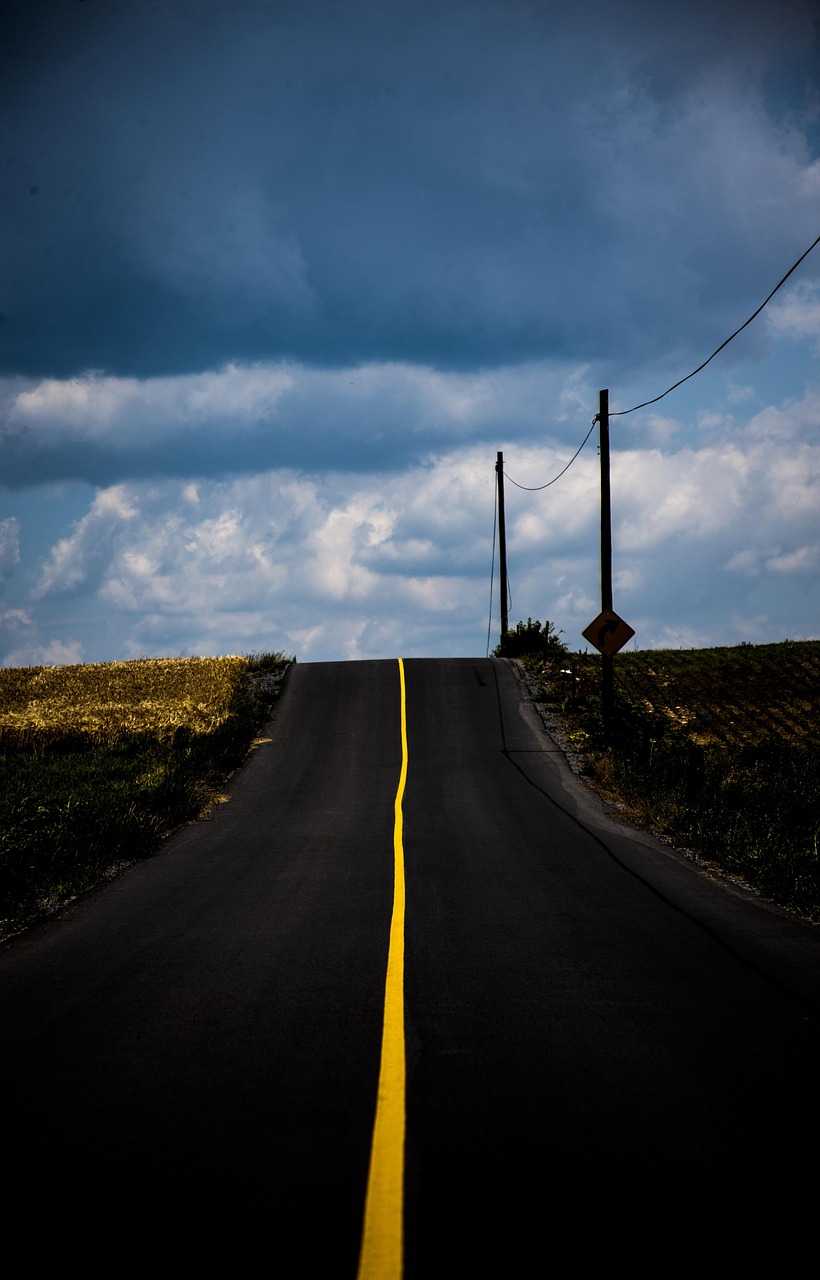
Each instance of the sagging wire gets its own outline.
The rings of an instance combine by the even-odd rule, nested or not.
[[[555,483],[562,477],[577,458],[590,437],[598,419],[597,416],[593,419],[590,428],[581,444],[573,456],[566,465],[554,478],[543,485],[539,486],[525,486],[512,479],[505,470],[505,477],[518,488],[528,491],[541,491],[549,487]]]
[[[690,373],[675,383],[660,395],[634,406],[630,409],[619,411],[610,411],[610,417],[622,416],[656,403],[678,387],[701,371],[740,333],[755,319],[785,282],[808,255],[820,242],[820,235],[814,241],[786,273],[766,298],[749,318],[722,343],[716,349],[706,360]]]

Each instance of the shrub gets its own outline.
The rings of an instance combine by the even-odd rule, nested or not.
[[[567,647],[559,638],[562,633],[555,630],[549,621],[542,622],[528,618],[526,622],[519,621],[515,628],[507,632],[493,652],[495,656],[510,658],[530,657],[537,660],[545,660],[550,657],[558,657],[567,652]]]

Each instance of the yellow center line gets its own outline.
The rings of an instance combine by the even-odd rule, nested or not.
[[[394,893],[385,988],[384,1015],[380,1070],[365,1208],[363,1234],[357,1280],[401,1280],[403,1268],[403,1206],[405,1114],[404,965],[404,933],[405,893],[402,803],[406,784],[408,760],[406,716],[406,689],[403,660],[398,658],[400,682],[402,763],[394,805]]]

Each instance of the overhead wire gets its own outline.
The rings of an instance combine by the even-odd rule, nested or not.
[[[817,245],[820,241],[819,235],[786,273],[766,298],[748,319],[725,340],[712,353],[706,360],[690,373],[676,382],[660,395],[636,405],[629,409],[618,411],[610,411],[610,417],[622,416],[656,403],[678,387],[701,371],[736,337],[755,319],[800,264]]]
[[[597,421],[597,416],[593,421],[588,432],[573,456],[566,465],[554,478],[543,485],[537,486],[526,486],[519,483],[509,476],[506,471],[504,473],[507,479],[517,487],[523,490],[530,491],[541,491],[549,487],[563,476],[579,455],[590,436]]]
[[[754,312],[695,369],[672,385],[659,395],[625,410],[615,411],[610,410],[609,417],[623,416],[658,402],[677,388],[700,372],[736,337],[756,318],[812,250],[820,243],[820,235],[815,239],[784,275]],[[551,480],[541,486],[525,486],[516,481],[505,472],[506,478],[519,489],[533,492],[541,491],[549,487],[563,476],[581,452],[599,419],[599,415],[595,414],[590,429],[576,452],[563,469]]]
[[[625,410],[608,412],[610,417],[623,416],[656,403],[700,372],[736,337],[756,318],[812,250],[820,243],[820,234],[815,239],[783,276],[756,310],[695,369],[659,395]],[[514,485],[520,489],[531,492],[543,491],[558,481],[568,470],[577,458],[587,442],[595,426],[599,421],[600,415],[596,414],[586,435],[573,456],[558,474],[545,484],[537,486],[526,486],[513,479],[505,470],[503,474]],[[496,486],[493,532],[493,547],[491,569],[490,596],[490,614],[488,622],[487,656],[489,656],[490,637],[492,622],[492,600],[498,506],[498,495]],[[511,595],[508,581],[508,597],[511,605]]]

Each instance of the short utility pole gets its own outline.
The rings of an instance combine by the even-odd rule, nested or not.
[[[496,466],[499,530],[500,588],[500,599],[501,637],[502,643],[508,632],[508,588],[507,573],[504,486],[503,454],[500,450],[497,454]]]

